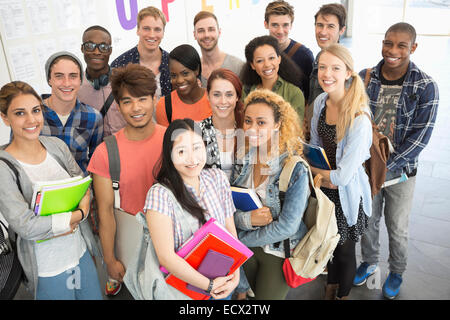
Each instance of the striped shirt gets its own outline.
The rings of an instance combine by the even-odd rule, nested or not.
[[[64,126],[57,113],[44,104],[43,109],[44,125],[40,135],[47,136],[54,136],[59,138],[66,143],[77,163],[86,175],[87,165],[95,149],[103,141],[103,120],[101,114],[92,107],[81,102],[77,99],[75,107],[73,108]],[[49,95],[42,95],[43,100],[49,97]]]
[[[412,62],[410,62],[403,84],[399,100],[396,106],[396,121],[394,129],[394,141],[393,146],[395,151],[391,155],[387,163],[387,169],[391,171],[404,170],[408,173],[412,173],[418,167],[418,158],[420,153],[428,143],[434,127],[436,119],[439,101],[439,96],[438,87],[434,80],[422,71]],[[367,92],[370,99],[370,105],[372,113],[375,114],[378,107],[378,101],[381,84],[380,74],[384,59],[377,66],[372,69],[370,76],[370,81],[367,88]],[[361,79],[365,78],[366,68],[360,72]]]
[[[221,225],[225,226],[225,219],[232,217],[236,210],[232,199],[230,185],[225,173],[218,169],[203,169],[200,174],[200,190],[199,197],[191,186],[185,184],[187,189],[201,207],[205,209],[205,219],[215,218]],[[174,243],[175,252],[196,230],[200,229],[200,223],[189,214],[184,211],[183,219],[180,219],[180,215],[176,215],[175,210],[179,210],[180,206],[174,203],[167,189],[160,184],[155,184],[149,189],[144,207],[144,211],[149,210],[155,211],[168,216],[172,219],[173,223]],[[187,222],[191,224],[191,234],[183,234],[182,229],[182,224]]]

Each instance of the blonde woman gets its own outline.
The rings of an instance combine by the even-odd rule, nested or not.
[[[295,247],[305,234],[307,229],[302,220],[303,213],[306,207],[309,194],[308,171],[301,163],[297,164],[293,172],[283,203],[280,202],[278,180],[284,164],[289,157],[302,154],[302,149],[298,138],[303,136],[298,116],[295,110],[280,96],[267,89],[258,89],[250,93],[245,101],[243,129],[249,145],[238,151],[237,164],[234,168],[231,181],[232,185],[254,189],[260,198],[263,205],[262,208],[248,212],[236,211],[235,216],[235,223],[238,230],[239,239],[253,251],[254,255],[244,266],[245,274],[256,299],[285,299],[289,289],[284,278],[282,267],[285,255],[283,241],[289,238],[291,249]],[[239,288],[243,290],[244,284],[240,283]]]
[[[324,177],[322,183],[322,190],[335,204],[335,212],[338,225],[338,231],[341,237],[332,261],[328,265],[328,278],[325,299],[347,299],[351,289],[356,269],[355,246],[367,227],[368,218],[371,214],[371,194],[368,178],[362,165],[370,156],[369,150],[372,143],[372,129],[369,117],[363,113],[371,114],[368,105],[368,100],[362,80],[354,70],[352,57],[347,49],[337,43],[321,51],[318,63],[318,81],[324,92],[316,98],[314,105],[314,112],[311,124],[311,143],[324,148],[331,165],[331,170],[323,170],[311,167],[313,174],[320,174]]]

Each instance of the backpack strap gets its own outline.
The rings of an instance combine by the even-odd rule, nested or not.
[[[16,183],[18,188],[20,192],[20,193],[24,194],[23,193],[20,183],[19,177],[19,173],[17,169],[9,160],[4,158],[0,158],[0,161],[2,161],[6,164],[8,165],[8,166],[13,172],[16,178]],[[1,221],[0,222],[4,227],[9,235],[10,240],[11,244],[13,247],[13,249],[15,245],[16,233],[10,229]]]
[[[9,160],[4,158],[0,158],[0,161],[2,161],[6,164],[8,165],[8,166],[13,172],[16,178],[16,182],[19,190],[23,195],[23,192],[20,183],[19,178],[19,174],[17,169]]]
[[[295,53],[302,45],[302,44],[298,42],[297,41],[287,53],[287,56],[291,58]]]
[[[111,177],[114,194],[114,207],[120,210],[121,206],[120,195],[119,191],[120,187],[120,159],[117,141],[115,135],[111,135],[104,138],[107,150],[108,156],[110,177]]]
[[[111,106],[114,99],[112,92],[111,92],[108,97],[104,103],[104,104],[100,112],[104,119],[110,107]]]
[[[316,180],[318,181],[320,179],[320,175],[315,176],[318,179],[313,179],[311,171],[308,163],[302,157],[298,156],[292,156],[289,160],[285,162],[279,179],[280,202],[283,203],[284,199],[284,195],[288,188],[289,182],[292,175],[294,169],[297,163],[300,162],[306,167],[309,175],[309,182],[312,189],[314,189],[314,186],[317,185]],[[285,253],[285,258],[289,258],[291,256],[290,251],[290,242],[289,238],[283,241],[283,245]]]
[[[372,68],[368,68],[367,70],[366,68],[366,72],[364,80],[364,85],[367,90],[368,85],[370,81]]]
[[[172,104],[171,93],[170,93],[166,96],[165,97],[165,107],[166,115],[169,125],[172,121]]]

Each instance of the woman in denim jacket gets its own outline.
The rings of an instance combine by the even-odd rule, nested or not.
[[[311,121],[311,144],[323,147],[331,166],[331,170],[323,170],[311,167],[312,174],[322,174],[322,190],[335,204],[335,212],[340,240],[334,252],[334,258],[328,264],[328,278],[325,299],[346,299],[350,293],[356,269],[355,246],[367,227],[368,219],[371,214],[371,192],[368,177],[362,164],[370,157],[370,148],[372,144],[372,130],[368,100],[362,80],[353,69],[353,60],[348,50],[339,44],[335,44],[321,51],[318,63],[318,80],[324,92],[315,99],[313,117]]]
[[[307,231],[302,219],[310,192],[309,190],[308,171],[301,163],[297,163],[290,180],[283,204],[280,200],[278,184],[283,165],[288,158],[302,153],[301,143],[298,138],[303,136],[296,112],[282,97],[269,90],[262,89],[253,91],[247,98],[245,102],[245,111],[243,128],[249,143],[247,147],[239,150],[237,155],[238,165],[235,166],[231,180],[233,185],[255,189],[263,204],[262,208],[249,212],[235,211],[235,223],[238,230],[239,239],[253,250],[254,255],[244,266],[245,273],[256,299],[285,299],[289,289],[284,278],[282,267],[284,260],[284,253],[283,240],[289,239],[292,249],[300,241]]]

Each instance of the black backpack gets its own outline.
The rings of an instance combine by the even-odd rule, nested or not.
[[[0,220],[0,300],[9,300],[13,299],[18,289],[23,278],[23,269],[18,258],[16,243],[16,234],[11,230]],[[0,157],[0,160],[6,163],[11,169],[14,172],[19,190],[22,192],[19,181],[17,170],[11,162]],[[9,238],[7,240],[5,234],[9,234]]]

